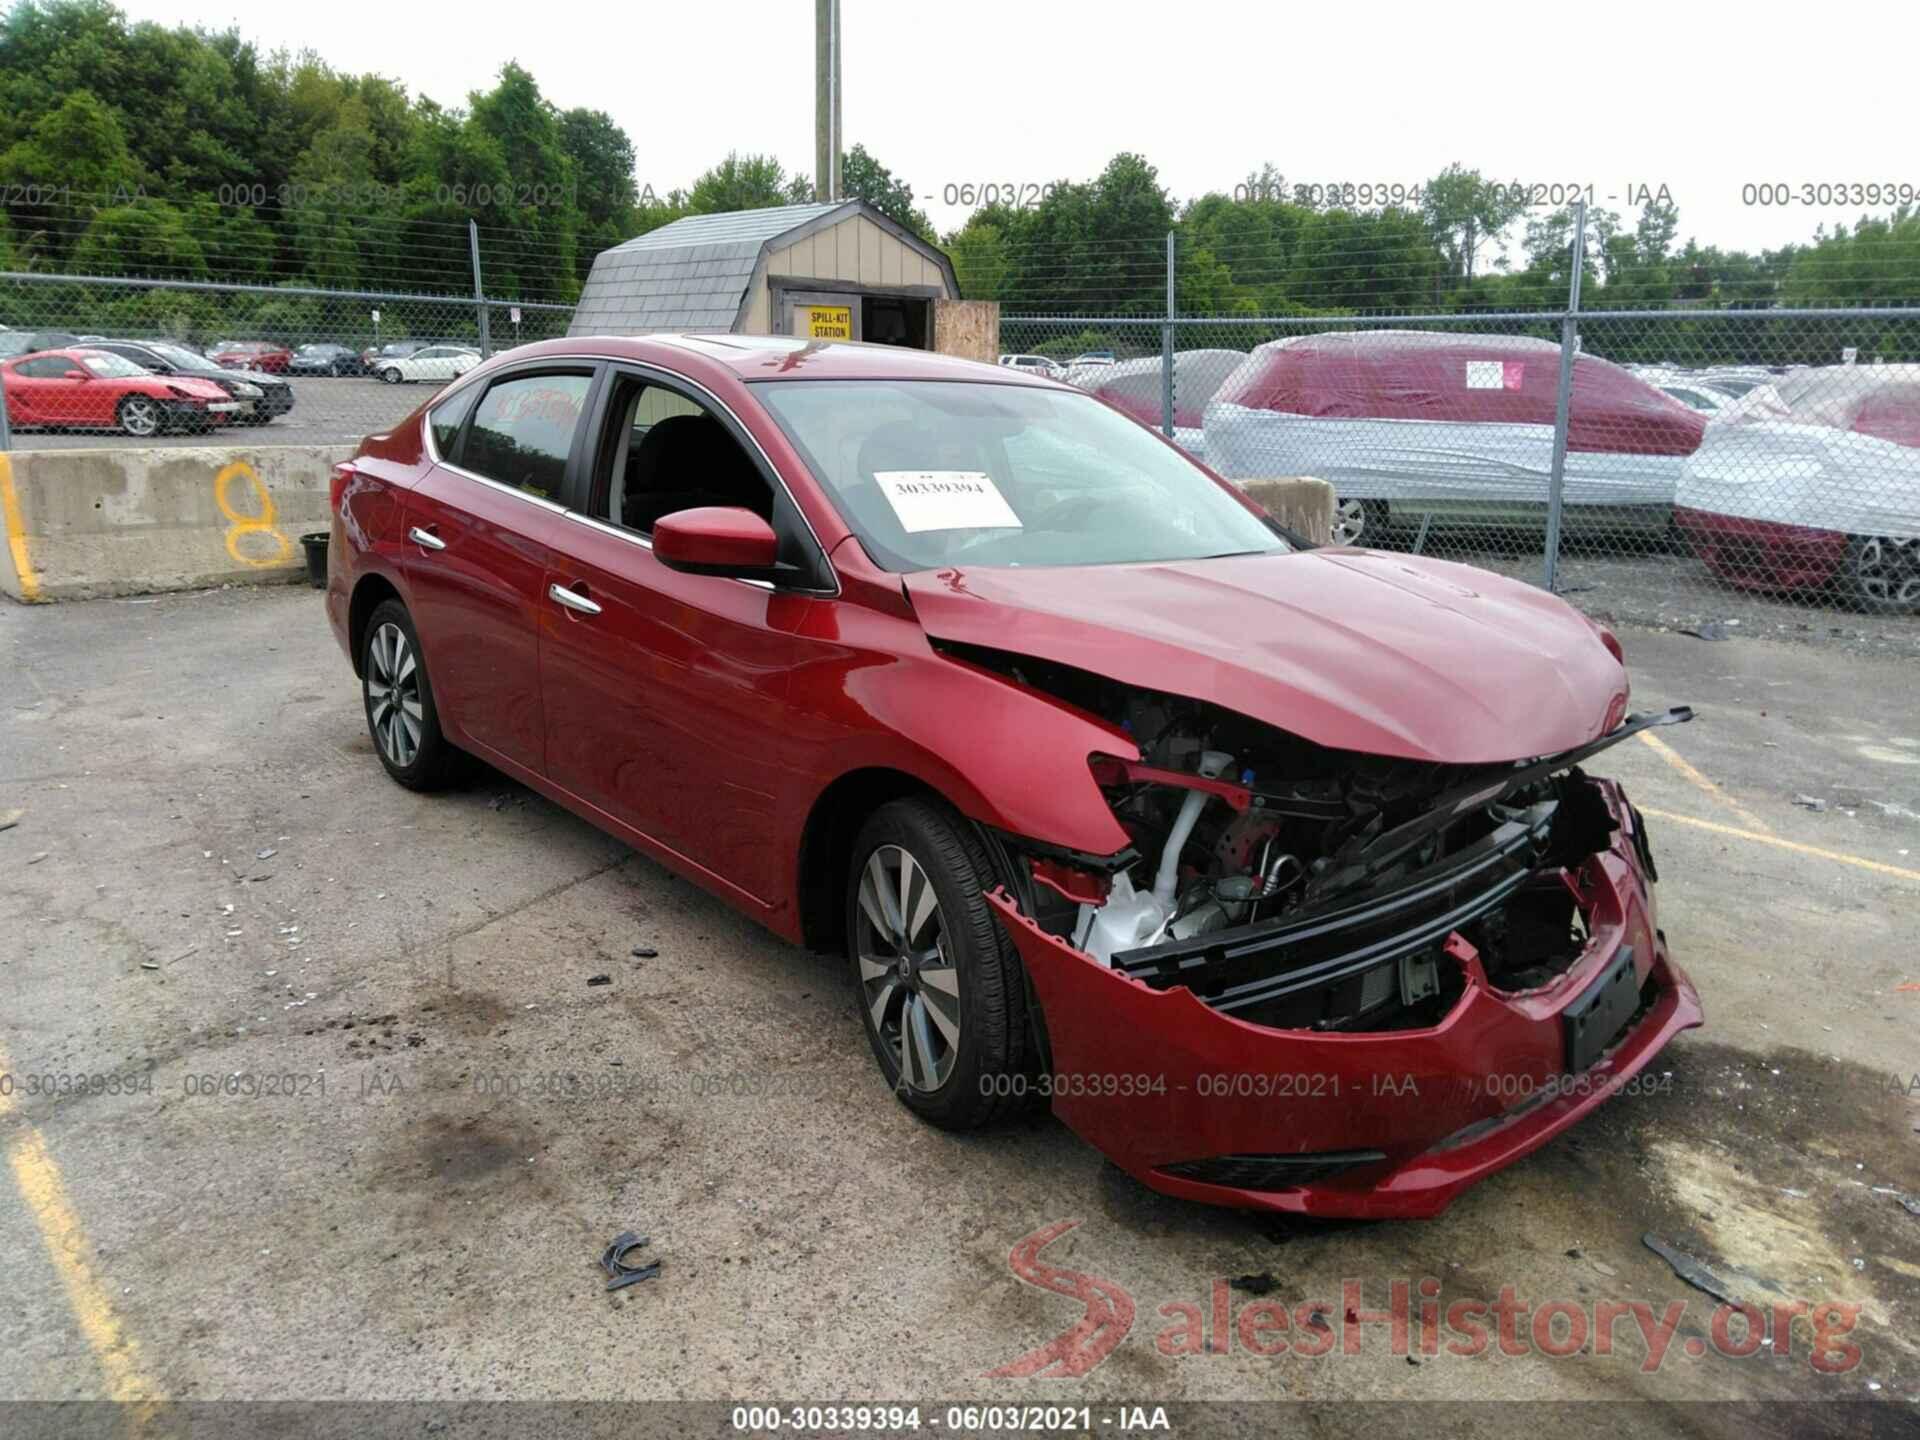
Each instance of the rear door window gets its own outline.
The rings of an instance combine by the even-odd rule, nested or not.
[[[463,468],[536,497],[559,503],[567,463],[579,435],[585,402],[592,383],[591,371],[514,376],[492,383],[477,406],[461,451],[460,463]]]

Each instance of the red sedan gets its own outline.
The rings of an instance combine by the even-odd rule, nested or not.
[[[158,376],[121,357],[102,351],[79,348],[27,355],[0,366],[10,425],[21,427],[114,429],[144,439],[170,429],[197,430],[228,422],[241,407],[219,384],[187,376]]]
[[[388,774],[415,789],[443,785],[479,756],[795,941],[842,954],[884,1082],[918,1115],[958,1129],[1040,1102],[1147,1185],[1202,1201],[1328,1215],[1431,1215],[1472,1182],[1544,1143],[1626,1084],[1702,1012],[1656,923],[1646,829],[1618,785],[1578,768],[1606,745],[1689,712],[1628,716],[1628,679],[1613,635],[1536,588],[1433,559],[1307,546],[1169,443],[1087,394],[1021,372],[891,348],[717,336],[547,341],[482,364],[335,470],[327,613],[360,678],[369,730]]]
[[[255,370],[273,374],[286,374],[294,354],[288,347],[268,342],[229,341],[220,343],[207,352],[208,358],[226,369]]]

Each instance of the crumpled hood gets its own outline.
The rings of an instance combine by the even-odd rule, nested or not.
[[[926,633],[933,638],[1053,661],[1138,686],[1210,702],[1329,747],[1459,765],[1511,761],[1559,753],[1595,738],[1624,714],[1628,678],[1587,621],[1564,602],[1528,585],[1463,565],[1349,548],[1313,552],[1120,566],[948,569],[906,575],[905,588]]]

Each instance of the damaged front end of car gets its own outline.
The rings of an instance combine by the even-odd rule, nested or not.
[[[992,899],[1025,965],[1045,1020],[1050,1057],[1046,1086],[1059,1116],[1146,1184],[1198,1200],[1327,1215],[1375,1216],[1436,1214],[1466,1185],[1542,1143],[1627,1081],[1679,1030],[1700,1023],[1698,1001],[1656,927],[1651,885],[1656,877],[1641,818],[1615,783],[1587,775],[1581,762],[1641,730],[1689,721],[1687,708],[1621,718],[1588,743],[1562,753],[1501,764],[1449,764],[1336,750],[1204,701],[1145,691],[1060,664],[954,644],[946,653],[1091,714],[1126,733],[1138,753],[1089,756],[1091,775],[1132,844],[1111,856],[1072,855],[1020,837],[998,836],[1020,882]]]

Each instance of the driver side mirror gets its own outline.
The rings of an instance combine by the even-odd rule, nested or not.
[[[708,506],[677,511],[657,519],[652,536],[654,556],[668,568],[685,573],[739,578],[775,580],[779,570],[777,537],[769,523],[748,508]]]

